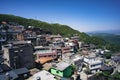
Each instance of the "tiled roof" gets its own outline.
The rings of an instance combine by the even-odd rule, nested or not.
[[[47,62],[55,59],[56,58],[48,57],[41,57],[41,58],[36,60],[36,62],[41,62],[39,63],[43,64]]]

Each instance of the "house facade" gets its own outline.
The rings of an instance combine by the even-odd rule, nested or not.
[[[37,49],[34,54],[35,54],[37,59],[41,58],[42,57],[51,57],[56,58],[57,56],[57,51],[56,50],[52,50],[52,48],[48,47],[42,47],[38,49]]]
[[[59,62],[58,64],[54,65],[53,66],[50,71],[51,71],[52,74],[62,77],[70,77],[72,74],[72,67],[70,66],[71,65],[65,62]]]
[[[24,67],[29,68],[33,68],[34,66],[34,62],[32,54],[33,54],[33,45],[32,47],[31,43],[29,43],[26,41],[17,41],[10,44],[6,45],[5,44],[2,48],[2,49],[4,52],[3,56],[5,60],[4,63],[8,65],[8,66],[14,68],[12,69],[16,69]]]
[[[94,72],[99,72],[101,67],[103,64],[103,62],[101,60],[97,59],[94,57],[84,57],[84,64],[87,65],[91,72],[96,73]]]
[[[44,35],[37,35],[36,40],[36,45],[39,46],[46,46],[47,42],[46,40],[46,36]]]

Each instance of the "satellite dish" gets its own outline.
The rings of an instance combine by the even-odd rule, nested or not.
[[[42,79],[38,76],[37,78],[36,76],[36,80],[40,80]]]

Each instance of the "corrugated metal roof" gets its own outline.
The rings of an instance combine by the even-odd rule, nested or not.
[[[15,73],[19,75],[20,74],[29,73],[30,71],[26,68],[19,68],[21,69],[17,69],[13,70]]]

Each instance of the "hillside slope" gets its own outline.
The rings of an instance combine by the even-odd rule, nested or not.
[[[111,34],[105,33],[93,33],[89,34],[89,35],[103,39],[107,42],[108,42],[110,43],[106,45],[110,45],[108,47],[112,50],[116,52],[119,51],[120,51],[120,35]]]
[[[54,34],[68,35],[69,34],[77,34],[75,33],[79,34],[80,32],[71,28],[70,27],[66,25],[54,24],[50,24],[46,22],[41,21],[32,19],[29,19],[17,16],[5,14],[0,14],[0,22],[4,21],[9,22],[15,22],[26,27],[27,29],[28,26],[32,26],[41,28],[47,31],[49,31],[53,33]]]
[[[120,45],[120,35],[111,34],[105,33],[98,33],[94,34],[90,34],[93,36],[98,37],[110,42],[111,43]]]
[[[78,34],[80,38],[80,40],[86,43],[92,43],[100,47],[107,45],[106,44],[106,42],[102,39],[96,37],[92,37],[86,34],[87,33],[82,33],[78,31],[73,29],[70,27],[66,25],[56,24],[52,24],[45,22],[37,20],[24,18],[22,17],[12,15],[6,14],[0,14],[0,23],[3,21],[10,22],[14,22],[24,26],[27,28],[28,26],[32,26],[42,28],[44,30],[51,32],[53,34],[62,34],[60,35],[69,37],[73,35],[74,34]]]

